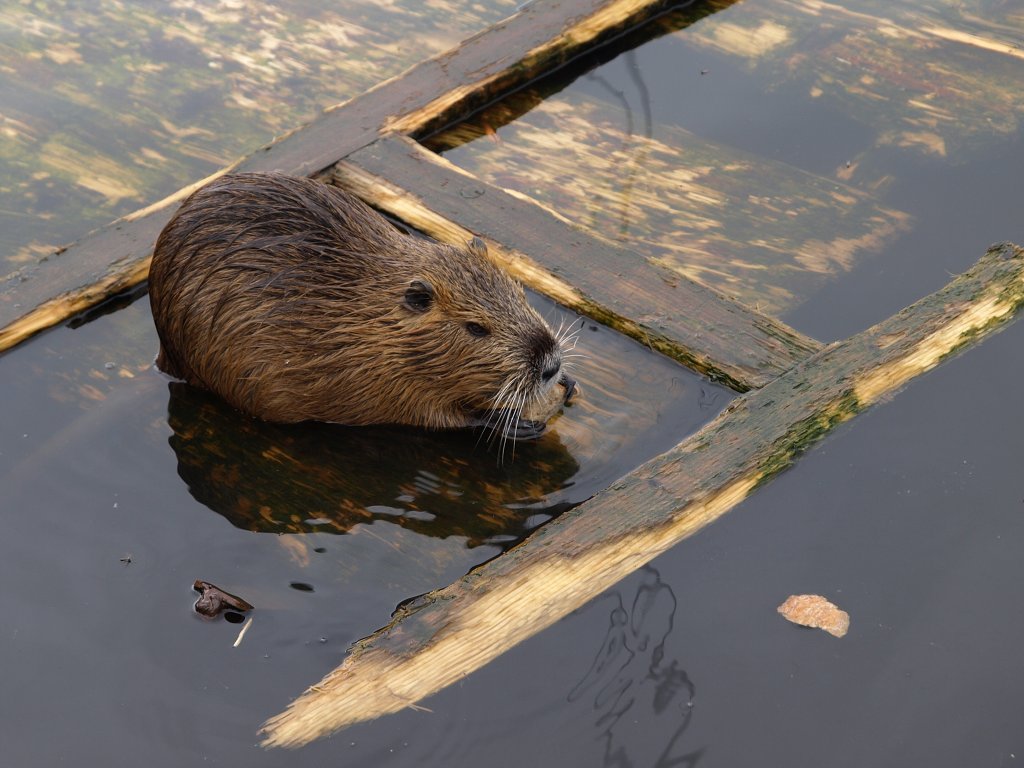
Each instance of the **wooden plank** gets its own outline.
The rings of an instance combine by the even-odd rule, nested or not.
[[[658,350],[741,391],[763,385],[821,346],[784,325],[687,278],[656,266],[635,253],[572,225],[534,202],[480,181],[406,137],[391,135],[350,156],[334,168],[333,180],[374,204],[440,239],[465,242],[472,233],[493,242],[506,267],[528,285],[637,339]]]
[[[312,175],[375,139],[382,130],[423,131],[451,121],[632,26],[663,11],[666,0],[535,0],[513,15],[445,53],[421,63],[361,95],[323,113],[319,118],[243,159],[232,167],[253,171],[276,170],[298,175]],[[7,276],[0,287],[0,351],[142,280],[147,273],[150,250],[157,234],[172,214],[175,203],[184,197],[183,191],[97,231],[38,264]]]
[[[228,170],[224,169],[213,176],[182,189],[166,199],[97,230],[82,240],[56,253],[31,270],[10,276],[0,286],[0,353],[37,333],[61,322],[145,281],[148,275],[153,246],[160,232],[179,202],[199,187]]]
[[[671,546],[710,523],[793,462],[796,457],[834,428],[960,350],[976,343],[1013,319],[1024,302],[1024,250],[1005,244],[993,249],[969,272],[953,280],[947,287],[865,332],[823,350],[763,388],[740,399],[697,434],[628,475],[582,505],[544,526],[524,543],[399,612],[390,625],[355,645],[345,662],[264,725],[265,746],[297,746],[351,724],[403,709],[474,671],[518,643],[556,622]]]

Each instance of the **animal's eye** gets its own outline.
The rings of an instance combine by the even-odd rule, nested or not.
[[[466,322],[466,330],[472,335],[476,337],[484,337],[489,335],[490,331],[489,329],[475,322]]]
[[[432,286],[428,283],[424,281],[416,280],[411,283],[405,292],[403,301],[405,306],[409,309],[415,312],[424,312],[428,310],[432,303],[434,294]]]

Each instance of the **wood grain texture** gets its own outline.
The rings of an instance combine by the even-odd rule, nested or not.
[[[517,547],[400,611],[390,625],[356,644],[346,661],[264,725],[265,746],[298,746],[343,727],[408,707],[479,668],[511,647],[556,622],[685,537],[690,536],[742,501],[754,489],[780,472],[829,431],[960,350],[976,343],[1014,318],[1024,301],[1024,249],[1008,245],[993,248],[975,267],[938,292],[861,334],[826,348],[761,389],[738,400],[700,432],[626,476],[580,506],[549,523]]]
[[[652,264],[638,254],[577,227],[530,200],[482,182],[405,137],[391,135],[350,156],[334,170],[334,182],[351,188],[365,199],[441,239],[465,241],[471,232],[504,247],[505,266],[527,284],[571,307],[584,312],[666,354],[741,391],[763,385],[821,346],[778,322],[693,281]],[[385,180],[378,193],[374,178]]]
[[[324,112],[319,118],[251,154],[231,167],[244,171],[280,171],[297,175],[312,175],[373,140],[390,125],[415,133],[453,120],[647,18],[659,13],[669,4],[661,0],[536,0],[505,20],[472,37],[450,51],[423,62],[355,98]],[[146,262],[157,234],[173,213],[173,204],[185,195],[180,191],[138,213],[121,218],[33,266],[27,266],[6,276],[0,284],[0,351],[53,324],[146,278]]]

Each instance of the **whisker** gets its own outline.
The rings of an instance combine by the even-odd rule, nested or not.
[[[556,333],[556,339],[558,342],[562,342],[569,338],[579,333],[582,329],[582,325],[574,330],[576,323],[574,322],[570,325],[564,328],[560,323],[558,335]]]

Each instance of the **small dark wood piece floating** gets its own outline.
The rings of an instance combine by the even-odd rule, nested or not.
[[[196,580],[192,588],[201,593],[194,606],[197,613],[212,618],[217,616],[225,610],[234,610],[242,613],[252,610],[253,606],[241,598],[229,593],[206,581]]]

